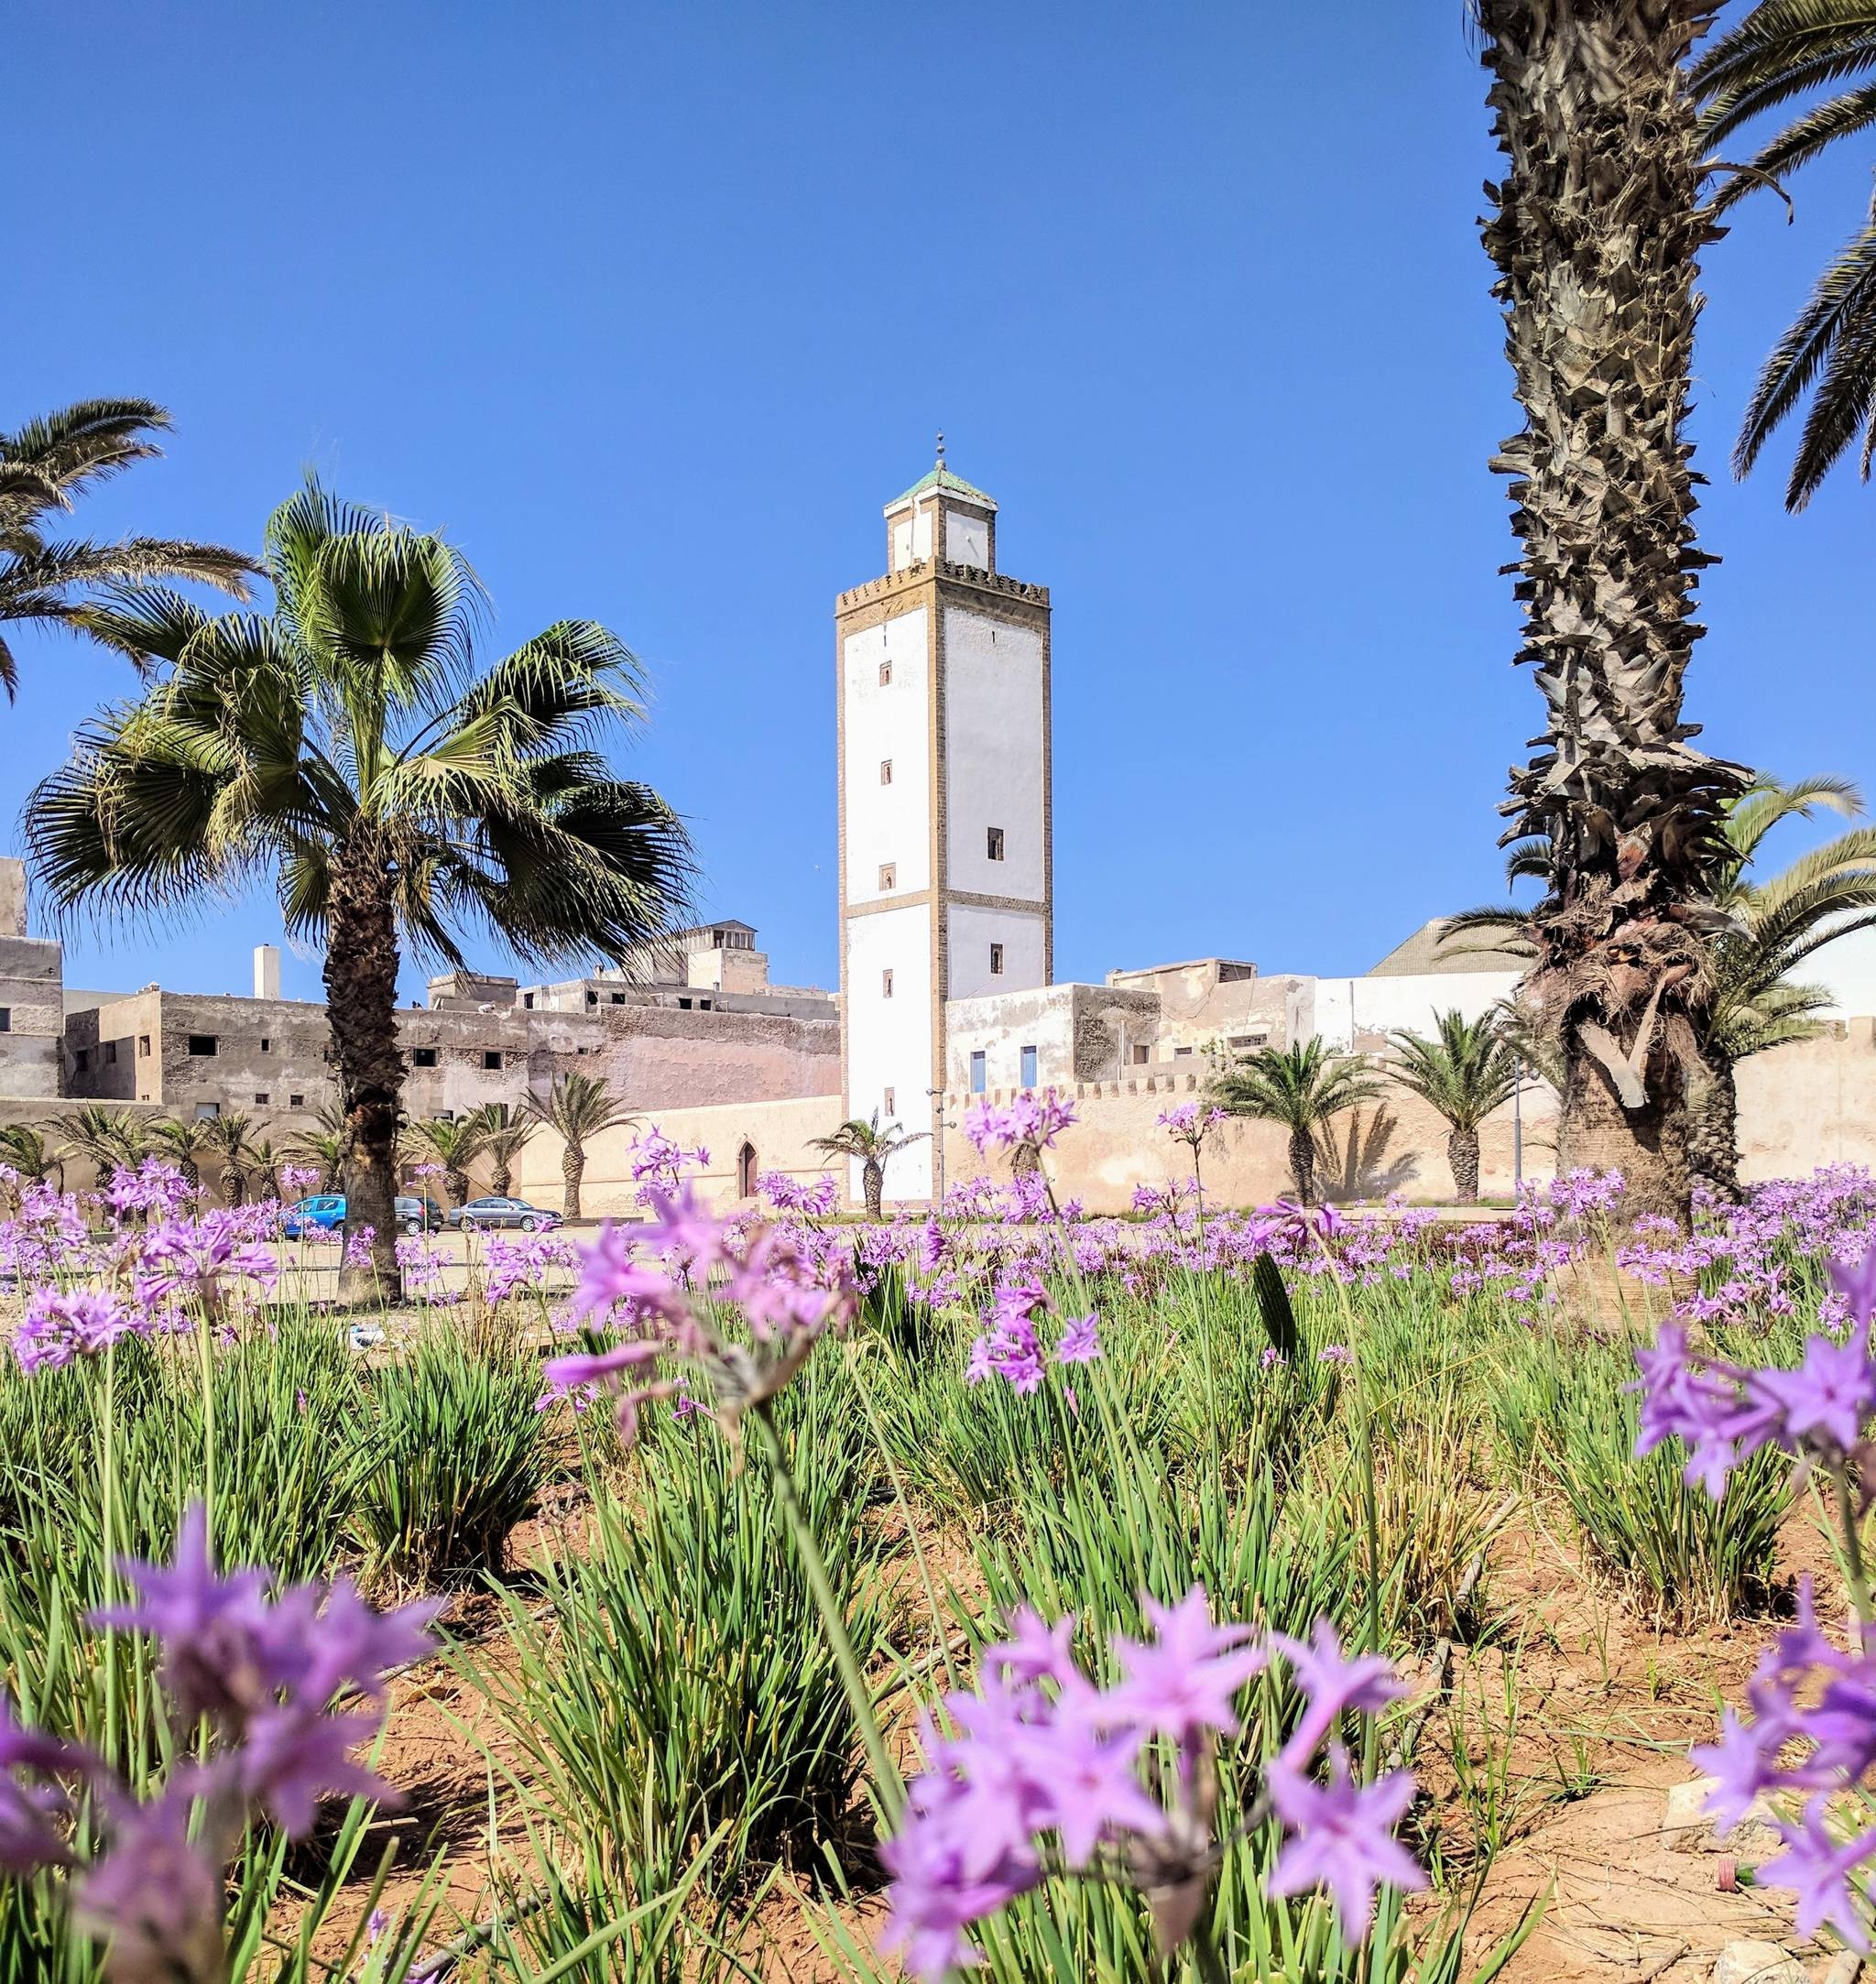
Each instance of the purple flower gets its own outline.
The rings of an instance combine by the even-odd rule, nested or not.
[[[1097,1314],[1091,1313],[1084,1317],[1068,1319],[1054,1346],[1054,1358],[1059,1365],[1090,1363],[1099,1358],[1101,1351],[1097,1332]]]
[[[86,1753],[38,1731],[22,1728],[15,1719],[7,1698],[0,1694],[0,1870],[24,1879],[41,1867],[66,1865],[70,1859],[69,1849],[50,1821],[63,1809],[65,1800],[55,1784],[24,1785],[14,1773],[24,1771],[44,1778],[58,1774],[89,1774],[94,1761]]]
[[[1194,1586],[1176,1606],[1168,1608],[1145,1598],[1142,1606],[1158,1639],[1146,1644],[1118,1636],[1113,1644],[1126,1677],[1106,1698],[1110,1715],[1134,1720],[1153,1732],[1183,1742],[1205,1729],[1234,1736],[1239,1727],[1233,1705],[1241,1685],[1268,1664],[1267,1652],[1242,1647],[1252,1629],[1242,1625],[1214,1626],[1204,1587]]]
[[[1868,1927],[1856,1902],[1870,1902],[1869,1881],[1853,1880],[1852,1875],[1876,1854],[1876,1830],[1857,1835],[1838,1844],[1825,1824],[1825,1799],[1820,1796],[1806,1804],[1800,1826],[1777,1825],[1785,1851],[1759,1866],[1756,1879],[1762,1885],[1788,1888],[1796,1893],[1796,1924],[1801,1935],[1811,1938],[1827,1921],[1852,1948],[1867,1953],[1870,1947]]]
[[[1371,1921],[1375,1889],[1383,1882],[1403,1889],[1424,1888],[1427,1877],[1392,1835],[1412,1798],[1415,1784],[1410,1772],[1396,1771],[1363,1787],[1349,1775],[1347,1757],[1339,1745],[1332,1747],[1329,1782],[1319,1785],[1281,1759],[1271,1764],[1267,1782],[1274,1811],[1294,1836],[1284,1846],[1266,1886],[1271,1894],[1289,1897],[1320,1884],[1330,1891],[1345,1940],[1358,1942],[1366,1937]]]
[[[222,1870],[190,1833],[194,1799],[214,1784],[213,1773],[186,1769],[176,1771],[158,1800],[142,1805],[122,1797],[108,1800],[114,1815],[108,1852],[75,1884],[73,1915],[85,1933],[110,1943],[109,1974],[115,1984],[169,1984],[169,1979],[213,1979],[225,1973],[223,1919],[225,1899]]]
[[[1861,1329],[1868,1330],[1876,1306],[1876,1243],[1867,1248],[1853,1265],[1832,1260],[1827,1270],[1834,1288],[1845,1302],[1851,1321]]]
[[[1358,1655],[1351,1661],[1344,1657],[1334,1626],[1325,1618],[1317,1619],[1310,1643],[1280,1634],[1272,1635],[1272,1644],[1287,1658],[1295,1683],[1308,1698],[1308,1708],[1282,1751],[1293,1769],[1305,1763],[1344,1713],[1353,1709],[1374,1714],[1405,1693],[1390,1662],[1376,1654]]]

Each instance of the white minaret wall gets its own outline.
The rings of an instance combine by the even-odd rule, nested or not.
[[[933,1193],[933,1093],[943,1085],[946,1001],[1045,986],[1050,969],[1048,595],[1046,590],[997,574],[995,502],[946,472],[939,467],[887,508],[889,574],[843,594],[837,610],[841,795],[842,960],[845,1114],[929,1134],[893,1158],[886,1175],[888,1198],[926,1200]],[[851,1167],[849,1192],[863,1189],[859,1164]]]

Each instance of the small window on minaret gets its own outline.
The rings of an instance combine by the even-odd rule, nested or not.
[[[896,865],[889,863],[880,865],[878,872],[878,888],[883,892],[890,892],[896,888]]]
[[[994,943],[989,945],[989,970],[991,975],[999,976],[1004,973],[1004,944]]]
[[[882,1113],[886,1117],[890,1118],[896,1116],[896,1090],[890,1085],[883,1089],[882,1105]]]
[[[1004,830],[998,827],[989,827],[987,831],[987,859],[1000,863],[1005,857],[1005,842]]]
[[[883,998],[889,999],[893,997],[893,971],[889,968],[881,971],[881,995]]]
[[[889,685],[892,680],[892,663],[890,660],[882,660],[878,666],[878,682],[881,687]]]
[[[883,786],[889,786],[892,782],[892,762],[889,758],[881,760],[879,771],[879,783]]]

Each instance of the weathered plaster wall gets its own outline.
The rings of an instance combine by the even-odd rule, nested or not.
[[[944,610],[947,885],[954,890],[1041,902],[1045,893],[1044,767],[1048,749],[1043,690],[1043,644],[1041,630],[947,605]],[[1004,858],[988,858],[988,828],[1003,830]],[[1037,971],[1031,982],[1042,982],[1039,948]],[[954,996],[967,996],[954,979]]]
[[[843,718],[846,900],[850,905],[876,901],[886,896],[923,890],[931,888],[932,741],[928,734],[930,676],[927,610],[922,606],[845,637],[843,654]],[[891,865],[895,880],[890,890],[880,887],[881,865]],[[890,681],[879,681],[880,663],[890,662]],[[891,763],[890,783],[881,783],[881,765]]]
[[[1833,1024],[1826,1036],[1750,1058],[1738,1068],[1742,1175],[1753,1181],[1801,1173],[1826,1163],[1850,1162],[1876,1167],[1876,1019],[1858,1017]]]
[[[658,1111],[648,1119],[687,1149],[707,1148],[712,1161],[697,1180],[697,1189],[711,1204],[727,1208],[738,1203],[738,1160],[745,1143],[753,1148],[758,1172],[781,1172],[808,1183],[825,1175],[839,1176],[844,1167],[812,1150],[812,1139],[830,1134],[843,1117],[839,1096],[831,1095],[784,1101],[737,1103],[719,1106]],[[621,1127],[591,1142],[583,1191],[584,1212],[592,1216],[628,1215],[636,1209],[638,1187],[631,1178],[627,1152],[639,1130]],[[518,1178],[521,1194],[551,1208],[562,1205],[562,1140],[545,1128],[526,1148]],[[892,1183],[903,1157],[893,1160],[888,1181]]]
[[[1316,978],[1314,982],[1314,1008],[1306,1028],[1337,1049],[1378,1047],[1394,1029],[1407,1029],[1425,1035],[1434,1032],[1434,1014],[1457,1008],[1469,1021],[1489,1011],[1500,999],[1511,997],[1521,978],[1519,971],[1495,971],[1370,976],[1353,978]]]
[[[56,1096],[60,1092],[62,1065],[61,1041],[64,1020],[62,993],[62,950],[60,943],[10,933],[0,935],[0,1008],[6,1011],[6,1030],[0,1033],[0,1094],[31,1097]],[[0,903],[0,930],[8,922]],[[5,864],[0,864],[0,886],[5,882]]]
[[[934,1011],[931,916],[922,905],[848,918],[845,928],[847,1022],[847,1095],[851,1113],[865,1118],[876,1109],[914,1133],[930,1128]],[[932,1188],[929,1144],[919,1144],[895,1164],[889,1188],[908,1196],[925,1197]],[[883,973],[892,972],[892,996],[885,994]]]

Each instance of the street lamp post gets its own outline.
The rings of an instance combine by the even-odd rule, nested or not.
[[[933,1086],[925,1092],[932,1103],[933,1134],[935,1156],[934,1170],[935,1201],[942,1210],[944,1197],[944,1132],[946,1126],[943,1111],[943,1089]]]

